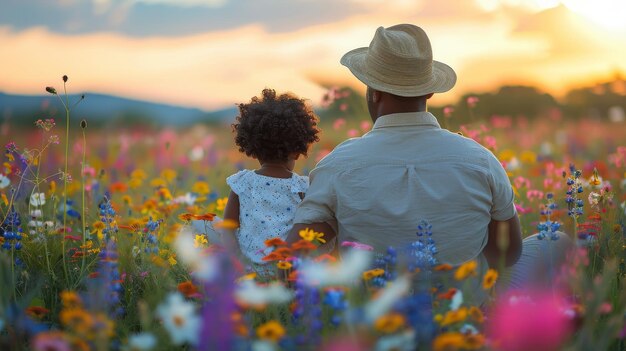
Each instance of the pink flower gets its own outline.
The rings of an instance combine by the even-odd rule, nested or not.
[[[444,117],[449,118],[451,117],[453,112],[454,112],[454,107],[450,106],[447,106],[443,108]]]
[[[361,130],[362,132],[366,132],[370,130],[371,128],[371,122],[369,121],[362,121],[360,125]]]
[[[369,245],[356,242],[347,241],[343,241],[341,244],[342,247],[351,247],[358,250],[373,251],[373,247]]]
[[[357,136],[359,135],[359,131],[355,129],[349,129],[347,133],[348,137],[352,138]]]
[[[333,123],[333,128],[334,130],[338,130],[342,128],[346,124],[346,120],[343,118],[337,118]]]
[[[480,98],[473,96],[471,96],[467,98],[466,101],[469,107],[472,108],[478,103],[479,99]]]
[[[523,351],[527,350],[540,351],[547,351],[558,350],[573,329],[572,321],[566,314],[567,306],[559,297],[551,292],[531,292],[526,294],[513,294],[500,299],[498,303],[490,313],[490,318],[487,325],[487,335],[495,344],[499,345],[499,350],[508,351]]]

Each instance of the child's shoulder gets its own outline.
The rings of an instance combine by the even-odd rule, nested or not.
[[[226,178],[226,182],[231,188],[235,193],[240,194],[245,188],[249,186],[251,181],[251,177],[253,177],[254,173],[252,170],[243,169],[232,175]]]

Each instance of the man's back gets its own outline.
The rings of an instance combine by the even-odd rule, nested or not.
[[[487,150],[472,140],[440,128],[433,115],[426,112],[414,112],[389,115],[378,118],[372,131],[360,138],[348,140],[340,145],[311,171],[311,187],[296,214],[295,223],[310,223],[337,220],[339,241],[356,241],[373,246],[377,252],[384,252],[388,246],[403,247],[416,240],[417,225],[422,219],[432,224],[433,238],[439,251],[436,257],[442,263],[459,264],[479,256],[487,241],[488,225],[491,219],[506,220],[514,215],[513,196],[507,176],[496,158]]]

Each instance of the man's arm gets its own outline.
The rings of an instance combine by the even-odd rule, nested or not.
[[[488,240],[487,244],[483,250],[483,252],[488,262],[490,267],[495,268],[507,267],[516,263],[521,255],[522,249],[521,229],[518,217],[516,213],[513,217],[505,221],[499,221],[492,219],[488,227]]]

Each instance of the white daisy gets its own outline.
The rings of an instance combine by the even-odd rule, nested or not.
[[[201,318],[195,314],[195,308],[194,304],[184,300],[183,296],[179,293],[172,293],[167,298],[166,302],[161,304],[157,307],[156,314],[162,321],[163,325],[170,335],[172,342],[176,345],[181,345],[186,342],[192,345],[196,345],[198,340],[198,336],[201,325]]]

